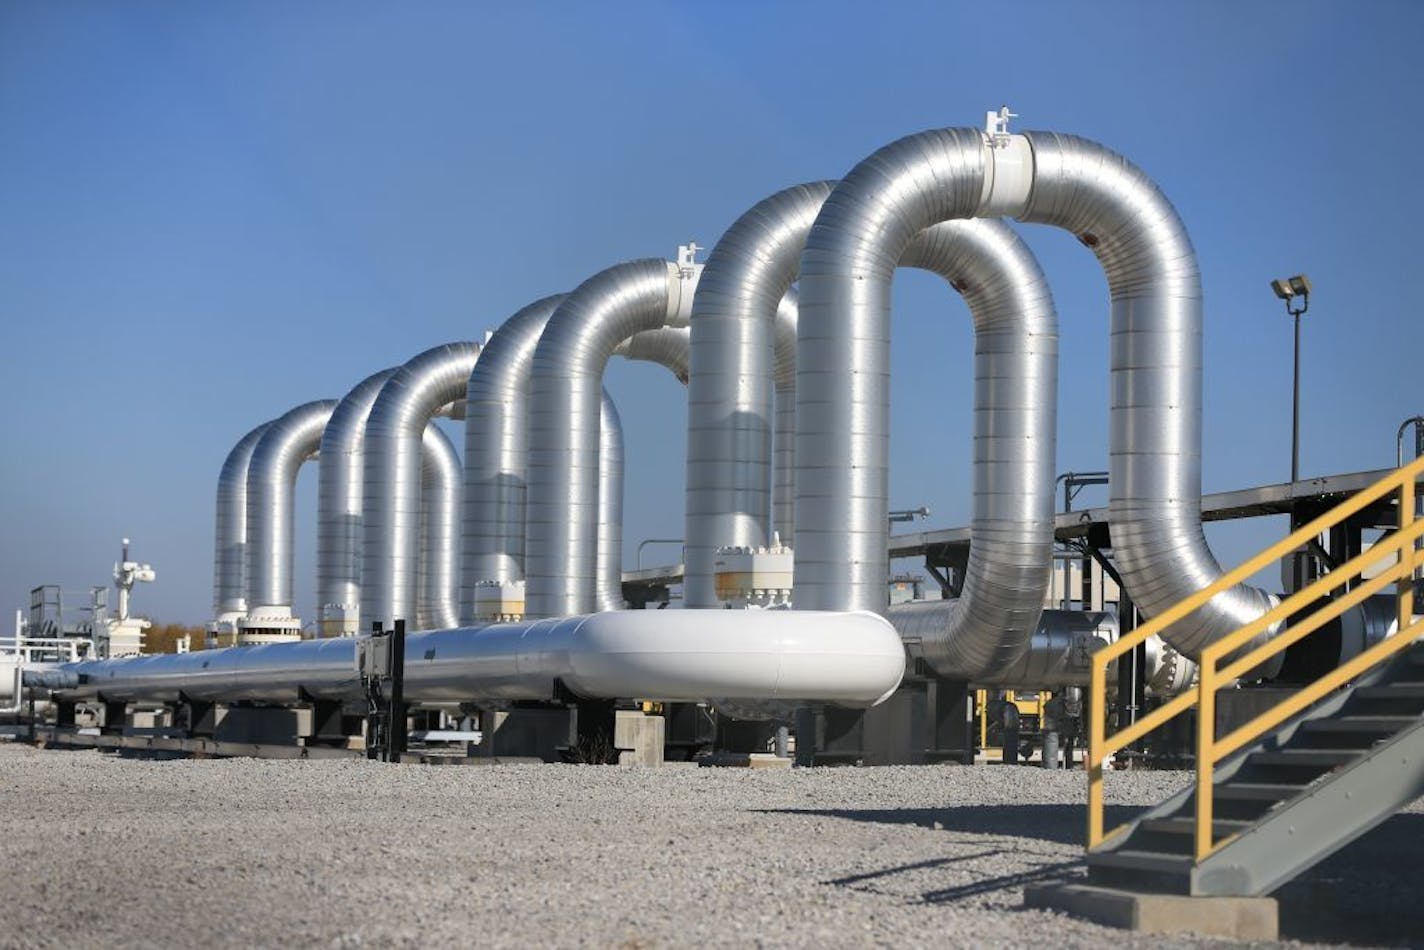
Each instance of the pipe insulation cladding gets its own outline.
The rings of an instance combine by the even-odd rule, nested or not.
[[[796,336],[799,311],[797,290],[793,287],[787,291],[778,304],[776,319],[773,370],[775,389],[774,405],[772,526],[783,545],[794,546],[795,424],[795,407]]]
[[[888,335],[893,271],[905,248],[926,227],[953,219],[1003,215],[1066,228],[1093,250],[1106,272],[1111,296],[1110,519],[1114,548],[1125,589],[1148,616],[1215,581],[1221,572],[1206,543],[1200,520],[1201,294],[1195,255],[1175,209],[1141,171],[1100,144],[1052,133],[986,135],[975,129],[945,129],[910,136],[883,147],[851,170],[828,197],[808,238],[801,262],[797,406],[797,605],[809,609],[884,609],[883,574],[888,534],[885,459],[889,424]],[[1189,656],[1270,608],[1272,596],[1244,585],[1222,593],[1194,617],[1167,632],[1170,645]]]
[[[598,578],[597,547],[601,394],[604,369],[620,343],[638,333],[684,322],[692,301],[696,272],[658,258],[618,264],[593,276],[568,295],[547,322],[534,353],[530,380],[527,526],[526,535],[526,617],[578,616],[596,610]]]
[[[384,384],[368,415],[363,444],[362,561],[360,611],[361,625],[388,624],[398,619],[417,625],[419,536],[422,476],[421,446],[428,423],[446,406],[464,402],[469,377],[482,348],[473,342],[457,342],[434,347],[405,362]]]
[[[265,607],[293,607],[294,501],[296,478],[303,462],[317,457],[324,429],[338,403],[334,400],[319,400],[296,407],[270,423],[254,448],[247,475],[248,585],[247,603],[250,612]]]
[[[527,487],[527,396],[534,352],[547,321],[564,298],[562,294],[537,300],[512,315],[492,333],[467,380],[467,393],[460,599],[462,623],[474,622],[477,585],[487,581],[506,583],[524,579]]]
[[[215,509],[214,595],[213,600],[214,618],[231,619],[247,613],[248,528],[247,523],[247,477],[254,450],[270,422],[258,426],[243,436],[226,457],[218,478]]]
[[[318,499],[317,569],[318,604],[324,635],[353,635],[360,632],[359,616],[361,572],[363,483],[364,479],[363,451],[365,424],[380,390],[397,369],[393,367],[372,374],[351,390],[338,404],[324,430],[321,440]]]
[[[626,605],[622,593],[622,559],[625,451],[623,426],[615,405],[604,389],[601,419],[600,492],[598,535],[598,577],[597,605],[600,611],[623,609]],[[620,343],[614,352],[626,359],[656,363],[669,370],[679,382],[686,384],[689,372],[689,331],[687,327],[664,327],[638,333]]]
[[[558,701],[565,698],[560,686],[584,698],[634,698],[659,701],[700,702],[710,699],[826,702],[852,706],[874,706],[898,688],[906,662],[899,636],[883,618],[869,613],[819,613],[804,611],[621,611],[412,634],[406,641],[404,697],[412,703],[472,703],[498,701]],[[363,702],[365,697],[356,672],[354,638],[336,638],[104,661],[86,661],[27,673],[27,684],[59,691],[62,700],[150,701],[252,702],[282,704],[320,700]]]
[[[692,305],[686,493],[684,602],[689,609],[718,607],[714,581],[716,549],[725,546],[760,548],[770,542],[774,366],[778,311],[795,280],[804,239],[835,182],[815,182],[786,188],[758,202],[730,226],[708,255]]]
[[[943,623],[933,630],[917,628],[926,657],[943,675],[974,676],[999,671],[1016,662],[1030,646],[1050,579],[1056,415],[1057,321],[1045,278],[1027,247],[1003,224],[948,222],[921,232],[901,250],[894,263],[936,272],[967,298],[976,329],[973,546],[962,597],[941,608]],[[772,409],[772,380],[776,391],[778,509],[794,492],[797,358],[783,354],[796,346],[795,316],[786,319],[788,289],[797,276],[801,249],[835,183],[821,182],[793,187],[763,200],[735,223],[710,254],[693,308],[692,327],[694,370],[690,395],[687,586],[689,605],[706,606],[710,574],[698,559],[741,530],[766,538],[764,435]],[[852,461],[859,470],[887,469],[884,450]],[[795,542],[795,518],[776,519],[783,543]],[[883,603],[884,552],[878,558],[877,603]],[[826,508],[815,512],[817,523],[838,522],[839,513]],[[803,369],[814,374],[827,356],[820,352]],[[712,509],[697,513],[700,498]]]
[[[611,396],[605,388],[601,392],[600,418],[599,495],[597,537],[598,579],[596,597],[598,611],[622,610],[625,605],[622,593],[622,560],[625,450],[622,422]]]
[[[943,628],[921,631],[923,654],[940,675],[985,680],[1003,673],[1023,657],[1037,628],[1051,580],[1052,565],[1058,338],[1057,317],[1047,282],[1034,256],[1011,228],[997,220],[943,222],[921,232],[905,247],[898,265],[927,270],[944,278],[968,303],[975,334],[970,552],[960,596],[946,603]],[[895,608],[888,614],[898,627]]]
[[[419,532],[420,544],[417,568],[417,629],[425,630],[451,628],[459,625],[458,606],[458,574],[460,495],[463,474],[459,456],[450,438],[431,420],[424,430],[421,448],[421,503]]]

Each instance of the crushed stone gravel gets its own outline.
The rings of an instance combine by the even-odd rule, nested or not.
[[[270,946],[562,946],[585,947],[744,946],[1207,947],[1219,942],[1127,933],[1021,906],[1024,884],[1082,878],[1083,774],[1001,766],[749,770],[667,766],[655,769],[553,765],[418,766],[342,761],[141,760],[92,751],[60,751],[3,743],[0,752],[0,947]],[[1423,800],[1279,892],[1286,942],[1410,945],[1424,940],[1424,913],[1414,883],[1424,847]],[[1109,821],[1123,820],[1187,783],[1186,772],[1113,773],[1108,783]]]

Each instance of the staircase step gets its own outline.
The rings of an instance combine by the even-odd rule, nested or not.
[[[1362,750],[1336,749],[1287,749],[1276,751],[1267,751],[1252,753],[1247,762],[1252,765],[1331,769],[1348,764],[1360,757]]]
[[[1305,788],[1307,784],[1261,783],[1232,783],[1228,782],[1215,788],[1213,797],[1217,800],[1276,802],[1292,798]]]
[[[1168,854],[1150,851],[1119,850],[1108,852],[1088,853],[1087,858],[1089,881],[1098,886],[1141,892],[1167,893],[1184,895],[1190,893],[1193,857],[1182,854]]]
[[[1164,835],[1196,835],[1196,818],[1147,818],[1137,827],[1148,832],[1158,832]],[[1212,829],[1218,836],[1233,835],[1243,829],[1249,828],[1256,822],[1237,822],[1233,820],[1220,818],[1212,821]]]
[[[1154,833],[1180,835],[1190,837],[1195,835],[1195,819],[1191,817],[1169,818],[1145,819],[1138,825],[1139,829]],[[1254,822],[1238,820],[1214,819],[1213,824],[1213,834],[1218,839],[1240,832],[1252,826]]]
[[[1418,716],[1388,716],[1353,715],[1313,720],[1302,723],[1300,731],[1314,734],[1325,733],[1340,734],[1387,735],[1397,732],[1418,722]]]
[[[1419,699],[1424,700],[1424,682],[1397,682],[1383,685],[1360,687],[1355,690],[1353,695],[1359,698],[1369,700]]]
[[[1106,852],[1090,852],[1087,857],[1087,863],[1092,867],[1175,875],[1186,875],[1194,865],[1194,859],[1188,856],[1150,851],[1126,850],[1118,850]]]

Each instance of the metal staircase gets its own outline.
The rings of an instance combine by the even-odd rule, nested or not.
[[[1122,890],[1204,896],[1260,896],[1270,892],[1385,820],[1424,792],[1424,644],[1416,644],[1424,627],[1413,615],[1414,577],[1424,559],[1419,547],[1424,521],[1415,516],[1414,491],[1424,467],[1420,458],[1345,502],[1093,657],[1092,708],[1104,709],[1107,664],[1144,640],[1188,616],[1222,590],[1240,582],[1372,502],[1398,491],[1399,529],[1202,653],[1199,684],[1111,737],[1101,716],[1092,721],[1089,757],[1088,867],[1090,883]],[[1223,737],[1214,729],[1216,692],[1393,582],[1397,585],[1398,631]],[[1196,781],[1187,789],[1122,828],[1103,831],[1103,767],[1109,756],[1189,709],[1197,714]],[[1289,618],[1291,625],[1263,645],[1248,646],[1262,631]]]

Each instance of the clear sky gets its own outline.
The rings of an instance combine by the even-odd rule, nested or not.
[[[477,338],[523,305],[625,259],[671,254],[689,238],[709,246],[748,205],[794,182],[839,176],[881,144],[926,127],[982,125],[984,111],[1009,103],[1021,128],[1074,132],[1115,147],[1149,172],[1180,210],[1200,254],[1206,292],[1204,486],[1208,492],[1284,480],[1290,468],[1290,324],[1267,281],[1304,270],[1316,283],[1303,342],[1303,474],[1355,471],[1392,465],[1397,422],[1424,409],[1418,367],[1424,336],[1409,282],[1420,252],[1424,6],[1408,3],[763,3],[641,4],[105,3],[0,4],[0,607],[25,607],[31,586],[105,584],[123,534],[160,579],[136,595],[136,608],[162,622],[201,622],[210,615],[214,483],[225,454],[245,431],[305,400],[339,397],[366,375],[441,342]],[[930,505],[934,527],[967,521],[971,335],[965,306],[936,279],[908,272],[895,285],[892,507]],[[1024,227],[1051,280],[1061,315],[1059,471],[1106,467],[1107,291],[1096,261],[1067,234]],[[686,398],[664,369],[615,361],[606,379],[628,428],[627,563],[641,538],[682,536]],[[298,483],[297,611],[314,620],[315,468],[306,465]],[[1233,562],[1283,532],[1280,524],[1210,530],[1218,555]]]

